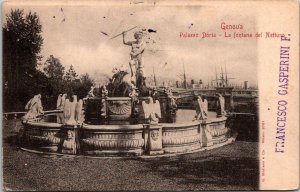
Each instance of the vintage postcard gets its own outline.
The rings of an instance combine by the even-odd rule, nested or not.
[[[193,191],[210,190],[291,190],[299,188],[299,3],[295,0],[229,0],[202,1],[198,0],[128,0],[124,1],[62,0],[22,1],[10,0],[2,3],[2,76],[3,117],[2,121],[3,183],[2,190],[7,191]]]

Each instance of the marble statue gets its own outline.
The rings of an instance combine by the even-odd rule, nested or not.
[[[133,98],[134,100],[137,99],[138,95],[138,89],[133,85],[131,88],[131,93],[130,91],[129,97]]]
[[[83,107],[83,100],[81,99],[77,102],[75,110],[75,121],[79,124],[83,123],[84,119],[83,118],[83,109],[82,111]]]
[[[62,153],[71,154],[76,154],[76,149],[75,134],[74,130],[68,130],[66,136],[66,137],[63,142],[62,147]]]
[[[137,78],[135,78],[139,75],[143,76],[144,78],[143,63],[143,54],[145,47],[145,43],[143,40],[143,32],[138,31],[134,33],[134,35],[135,41],[130,41],[126,42],[125,39],[125,33],[123,33],[123,42],[126,46],[127,45],[131,46],[131,50],[130,54],[131,58],[130,63],[129,61],[131,72],[131,76],[133,81],[136,82]]]
[[[160,104],[158,100],[154,103],[152,97],[148,97],[149,102],[147,103],[146,101],[142,101],[142,105],[145,117],[145,118],[149,119],[151,125],[152,124],[158,124],[159,120],[159,118],[161,118]]]
[[[164,90],[164,92],[168,99],[167,106],[167,122],[171,123],[175,123],[176,119],[176,114],[177,108],[176,99],[173,95],[172,89],[169,87],[165,87]]]
[[[151,91],[151,95],[150,93],[151,97],[155,100],[158,100],[159,99],[158,92],[157,88],[155,87],[153,87]]]
[[[70,111],[71,107],[71,104],[68,98],[67,100],[66,98],[65,102],[63,112],[65,120],[65,124],[68,120],[69,122],[69,120],[71,116],[71,109]]]
[[[104,86],[106,85],[102,86],[101,91],[101,97],[103,98],[108,96],[108,91],[106,86]]]
[[[125,39],[125,32],[121,33],[123,34],[123,43],[126,45],[131,46],[131,51],[130,53],[131,59],[129,63],[131,75],[131,82],[138,88],[140,96],[149,96],[149,91],[146,85],[146,77],[144,69],[143,60],[143,53],[145,50],[146,45],[143,39],[144,35],[145,34],[141,31],[135,31],[134,36],[135,40],[126,42]]]
[[[62,94],[59,94],[57,100],[56,108],[59,109],[61,104],[61,102]]]
[[[94,96],[94,91],[95,87],[93,86],[91,86],[90,91],[88,93],[88,97],[94,97],[95,95]]]
[[[65,118],[63,113],[59,113],[55,116],[57,116],[57,123],[61,124],[65,124]]]
[[[201,97],[202,96],[199,96],[195,98],[194,103],[194,104],[196,108],[196,114],[195,119],[198,120],[205,120],[207,119],[208,111],[208,103],[206,99],[203,100]]]
[[[101,97],[101,107],[100,112],[101,118],[105,119],[107,115],[106,110],[107,105],[106,104],[106,99],[108,95],[108,91],[105,85],[101,87],[101,95],[100,93]]]
[[[114,68],[112,72],[113,72],[113,75],[108,85],[107,84],[107,89],[110,97],[128,97],[134,85],[131,80],[131,78],[128,71],[127,70],[123,65],[120,69]]]
[[[65,101],[67,96],[67,94],[59,94],[57,101],[57,109],[63,110]]]
[[[172,97],[173,96],[172,89],[169,87],[164,87],[164,90],[163,90],[165,94],[169,97]]]
[[[40,115],[44,113],[41,101],[41,94],[38,94],[33,97],[33,98],[29,100],[25,107],[25,109],[27,112],[23,117],[23,119],[33,119]]]
[[[77,97],[76,95],[72,95],[73,99],[72,103],[69,99],[66,99],[64,107],[64,112],[65,124],[70,125],[75,125],[83,122],[82,112],[82,108],[83,102],[81,99],[77,102]]]
[[[217,116],[224,116],[226,115],[225,108],[225,100],[223,96],[219,93],[216,94],[216,95],[218,98],[218,103]]]

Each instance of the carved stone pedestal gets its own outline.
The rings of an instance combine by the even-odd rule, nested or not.
[[[202,125],[202,129],[203,131],[201,132],[202,142],[202,146],[204,147],[208,147],[213,145],[213,142],[211,133],[208,131],[209,125],[211,122],[208,120],[202,120],[201,127]]]
[[[158,125],[145,125],[147,126],[148,134],[148,154],[151,155],[155,155],[162,154],[164,153],[162,149],[162,126]]]
[[[63,129],[64,133],[63,142],[62,141],[61,152],[64,154],[72,154],[76,155],[79,150],[79,130],[77,127],[77,125],[64,125]]]

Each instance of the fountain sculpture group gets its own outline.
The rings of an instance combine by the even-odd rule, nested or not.
[[[76,95],[68,96],[65,94],[59,94],[57,101],[57,108],[60,112],[53,114],[44,114],[40,94],[33,97],[26,106],[27,113],[22,120],[24,127],[21,138],[21,146],[24,150],[28,150],[45,153],[66,154],[96,156],[129,156],[164,155],[176,153],[183,153],[208,149],[215,146],[217,147],[232,141],[228,129],[225,125],[226,120],[224,108],[224,98],[219,93],[216,98],[219,107],[215,118],[208,118],[208,105],[206,100],[200,97],[195,97],[194,102],[196,115],[193,121],[187,122],[176,122],[176,99],[172,94],[172,90],[167,87],[161,89],[146,87],[143,65],[143,59],[142,55],[144,51],[143,32],[136,32],[134,36],[136,40],[131,42],[125,42],[125,38],[123,43],[132,47],[131,54],[131,59],[129,63],[130,71],[123,66],[119,69],[113,69],[114,74],[107,86],[102,86],[100,90],[96,91],[96,87],[92,87],[86,98],[77,100]],[[46,121],[51,116],[56,117],[56,121]]]

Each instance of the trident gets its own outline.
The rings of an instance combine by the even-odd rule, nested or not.
[[[122,33],[119,34],[114,36],[115,37],[113,37],[109,39],[113,39],[123,34],[124,33],[125,33],[132,30],[136,28],[138,26],[136,26],[134,27],[122,32]]]

